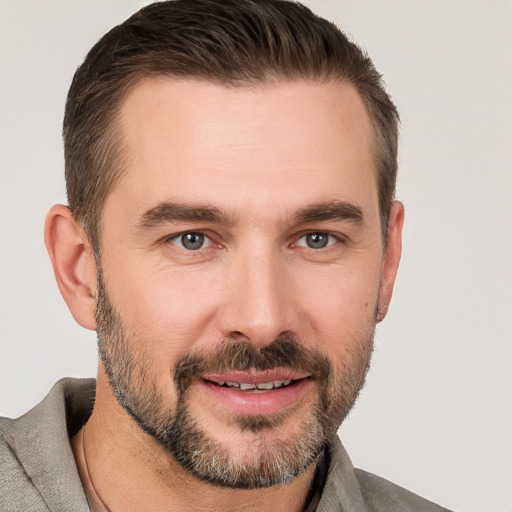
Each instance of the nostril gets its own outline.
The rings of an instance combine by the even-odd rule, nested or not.
[[[242,342],[249,342],[251,341],[249,336],[240,331],[233,331],[229,334],[228,338],[235,341]]]

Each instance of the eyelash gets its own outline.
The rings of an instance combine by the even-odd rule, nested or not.
[[[334,245],[340,241],[340,237],[326,231],[309,231],[301,236],[292,246],[299,247],[303,247],[310,250],[315,251],[319,251],[323,249],[326,249]],[[320,238],[327,237],[326,244],[325,246],[317,247],[312,247],[307,245],[307,241],[304,245],[298,243],[303,239],[307,239],[307,237],[312,237],[316,235],[320,237]]]
[[[164,239],[164,243],[171,243],[180,249],[190,253],[198,252],[209,248],[215,244],[211,237],[201,230],[193,231],[182,232],[169,236]],[[304,233],[289,246],[293,248],[301,247],[307,250],[318,252],[323,249],[327,249],[338,243],[343,243],[344,239],[338,234],[334,234],[327,231],[309,231]],[[186,247],[182,243],[178,243],[185,235],[197,236],[202,238],[201,246],[194,249]],[[325,246],[316,247],[312,247],[307,244],[307,241],[303,244],[298,243],[309,236],[312,237],[316,235],[320,237],[320,238],[327,237],[327,241]],[[204,246],[205,241],[209,245]]]
[[[205,233],[201,231],[186,231],[177,234],[169,236],[164,239],[164,242],[172,244],[187,252],[197,252],[203,249],[211,247],[214,243],[210,236]],[[196,249],[191,249],[183,246],[182,242],[180,246],[175,242],[180,241],[185,235],[190,235],[202,237],[205,242],[210,242],[205,246],[202,245]]]

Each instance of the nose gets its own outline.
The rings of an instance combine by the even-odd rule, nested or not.
[[[298,323],[297,311],[294,305],[293,282],[291,273],[285,261],[271,250],[261,250],[257,252],[240,254],[233,258],[227,266],[225,280],[226,285],[223,306],[221,310],[219,325],[223,336],[247,341],[260,348],[268,345],[280,335],[293,333],[297,335]]]

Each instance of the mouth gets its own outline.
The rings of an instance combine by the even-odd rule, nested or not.
[[[243,415],[262,415],[281,412],[297,404],[307,392],[313,380],[309,373],[289,370],[275,370],[264,372],[251,373],[243,372],[235,372],[223,375],[204,375],[201,379],[204,388],[215,401],[216,405],[222,405],[233,411]]]
[[[255,393],[264,393],[293,385],[307,377],[303,377],[303,378],[272,380],[264,382],[259,382],[255,383],[249,382],[223,381],[208,379],[204,379],[215,385],[226,388],[233,388],[244,392]]]

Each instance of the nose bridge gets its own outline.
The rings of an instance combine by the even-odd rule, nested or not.
[[[255,244],[235,256],[229,265],[227,283],[226,297],[221,322],[224,336],[244,337],[255,345],[260,346],[268,345],[280,334],[293,329],[293,308],[289,298],[290,287],[286,265],[273,248],[261,244],[258,248]]]

